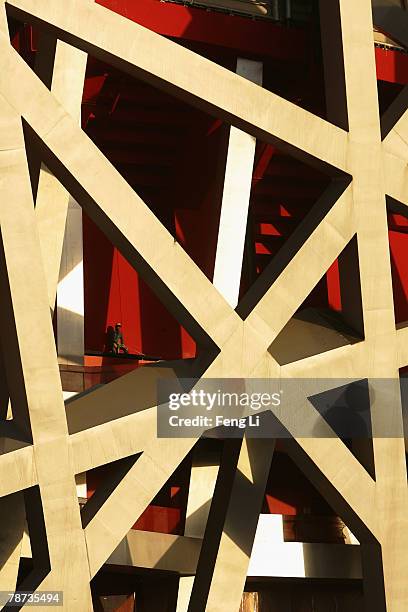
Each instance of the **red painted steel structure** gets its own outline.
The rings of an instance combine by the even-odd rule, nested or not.
[[[90,58],[83,98],[83,126],[108,158],[129,181],[208,277],[212,277],[228,131],[228,127],[218,120],[193,109],[125,76]],[[100,4],[161,34],[172,38],[234,70],[237,55],[261,59],[264,64],[264,86],[317,113],[324,114],[322,70],[313,47],[316,41],[310,28],[286,28],[280,25],[151,0],[98,0]],[[129,264],[88,218],[84,217],[85,335],[87,350],[104,351],[107,326],[122,321],[126,341],[131,351],[165,358],[194,357],[196,350],[195,343],[166,310]],[[268,145],[258,144],[254,168],[249,226],[252,234],[252,253],[244,268],[242,290],[260,273],[310,209],[329,181],[326,177]],[[282,453],[278,453],[267,489],[263,511],[288,515],[311,513],[331,515],[329,507]],[[389,209],[389,231],[396,321],[408,322],[408,219],[398,211]],[[185,474],[177,474],[135,524],[135,528],[180,534],[185,504],[182,493]],[[376,56],[381,106],[388,104],[408,80],[408,54],[376,47]],[[340,312],[342,308],[338,266],[335,262],[304,305],[324,306]],[[37,48],[37,38],[30,27],[16,33],[14,42],[31,62]],[[103,470],[87,474],[89,496],[104,477]],[[117,365],[119,375],[131,368]]]
[[[84,94],[84,120],[88,131],[111,161],[128,179],[208,276],[212,276],[222,185],[223,164],[226,148],[226,126],[163,95],[116,74],[108,67],[90,63]],[[100,0],[101,4],[162,34],[174,37],[232,69],[238,52],[264,61],[265,86],[322,115],[322,84],[320,68],[313,59],[310,31],[294,30],[279,25],[151,0],[142,0],[136,4],[127,0]],[[196,349],[193,341],[168,313],[132,268],[89,221],[85,219],[86,348],[103,351],[107,327],[120,320],[123,324],[127,342],[132,352],[151,354],[164,358],[193,357]],[[325,177],[268,147],[259,146],[254,172],[251,207],[254,237],[254,258],[255,274],[260,273],[310,208],[327,184]],[[395,292],[396,318],[398,322],[408,319],[406,302],[408,279],[403,254],[406,237],[395,224],[390,236]],[[408,83],[408,54],[376,47],[378,79],[383,86]],[[325,306],[341,312],[338,269],[336,261],[304,305]],[[123,130],[126,121],[139,132],[132,137],[132,132]],[[299,76],[299,65],[309,67],[303,80]],[[171,165],[162,160],[163,149],[175,163]],[[243,279],[243,288],[253,281],[254,277]],[[168,138],[161,132],[166,125]],[[165,190],[165,199],[157,192]],[[286,73],[291,68],[291,79]]]
[[[129,181],[208,277],[212,278],[228,131],[228,126],[214,118],[189,108],[141,84],[90,58],[83,98],[83,126],[108,158]],[[163,35],[171,37],[233,70],[237,55],[263,60],[266,87],[314,112],[324,115],[322,71],[313,46],[317,43],[310,28],[289,29],[276,24],[150,0],[97,0],[100,4]],[[196,346],[185,330],[170,315],[130,265],[88,218],[84,217],[85,338],[88,351],[104,351],[107,327],[118,321],[123,323],[125,338],[131,352],[154,355],[168,359],[195,357]],[[243,270],[242,291],[255,279],[308,212],[327,185],[327,178],[270,146],[258,143],[254,168],[249,225],[252,236],[252,253]],[[287,540],[293,536],[297,517],[318,516],[320,538],[323,532],[326,541],[337,541],[333,511],[279,447],[273,462],[262,511],[286,516]],[[134,529],[183,534],[188,472],[184,467],[175,474],[135,524]],[[408,219],[394,206],[389,211],[389,233],[396,322],[408,322]],[[376,47],[380,105],[385,107],[408,81],[408,54]],[[324,306],[341,313],[342,306],[338,262],[335,262],[304,305]],[[39,44],[31,27],[16,32],[14,43],[31,63]],[[106,467],[87,473],[88,497],[100,485],[110,468]],[[97,367],[106,365],[109,359],[86,357],[85,364],[95,366],[92,382],[108,382],[98,378]],[[133,365],[115,361],[113,376],[125,374]],[[312,541],[310,534],[303,533],[301,541]],[[124,604],[132,609],[133,601]]]
[[[231,49],[245,54],[249,53],[266,57],[273,57],[280,60],[295,60],[302,56],[308,36],[304,30],[297,28],[292,30],[288,30],[270,22],[250,19],[236,15],[232,16],[214,11],[208,12],[204,10],[155,0],[97,0],[97,3],[162,35],[187,41]]]

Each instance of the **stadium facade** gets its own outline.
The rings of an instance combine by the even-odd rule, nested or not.
[[[68,611],[126,612],[404,612],[408,610],[408,497],[404,418],[408,364],[408,9],[405,0],[118,0],[9,0],[0,2],[0,340],[0,597],[6,609],[55,604]],[[198,435],[159,435],[165,419],[177,422],[180,396],[200,387],[215,389],[219,405],[222,389],[256,397],[256,413],[245,428],[212,430],[208,405],[200,414]],[[272,391],[270,405],[259,411],[260,391]],[[159,389],[176,390],[170,409]],[[182,413],[187,419],[199,413],[195,402]],[[263,433],[251,435],[261,421]]]

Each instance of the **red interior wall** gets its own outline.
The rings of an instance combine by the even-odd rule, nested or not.
[[[392,280],[393,284],[394,304],[396,323],[408,322],[408,246],[408,218],[399,214],[389,214],[388,218]]]
[[[84,268],[84,301],[85,317],[84,322],[85,348],[89,351],[103,351],[106,340],[106,330],[109,306],[109,288],[111,284],[113,257],[114,250],[112,245],[98,228],[87,216],[83,213],[83,246]]]
[[[137,273],[116,248],[112,246],[105,236],[89,219],[84,216],[84,283],[85,317],[85,350],[102,352],[106,350],[107,330],[109,326],[114,326],[116,322],[121,322],[124,336],[124,340],[130,352],[168,359],[194,356],[194,347],[187,333],[183,331],[184,343],[187,349],[181,354],[181,335],[180,326]]]
[[[390,253],[395,315],[396,323],[408,322],[408,211],[407,214],[388,214],[389,235]],[[386,83],[398,84],[401,86],[408,84],[408,55],[400,52],[395,52],[380,48],[376,48],[377,78]]]
[[[408,55],[402,52],[376,47],[375,51],[377,71],[377,79],[393,83],[408,84]]]
[[[123,257],[91,222],[85,218],[84,225],[85,297],[85,344],[87,350],[104,351],[107,327],[121,321],[126,343],[132,353],[142,353],[167,359],[194,356],[196,349],[194,341],[166,309]],[[170,215],[175,237],[211,280],[213,270],[222,186],[223,162],[225,158],[227,130],[221,122],[208,117],[205,121],[194,124],[188,141],[184,142],[184,150],[161,205]],[[408,321],[408,267],[406,261],[407,234],[398,227],[393,227],[390,237],[394,297],[397,321]],[[408,83],[408,57],[402,53],[376,48],[377,77],[386,83]],[[166,25],[173,28],[172,35],[185,36],[183,21],[187,16],[193,17],[198,28],[204,12],[168,5],[162,5],[154,0],[144,0],[138,13],[140,22],[147,18],[142,9],[155,4],[155,14],[149,17],[156,20],[154,28],[158,32],[165,24],[160,20],[161,10],[172,11],[174,21]],[[309,297],[304,306],[327,305],[337,311],[342,311],[337,261],[331,268]],[[133,19],[134,6],[124,1],[110,2],[104,0],[103,4],[107,5]],[[86,103],[97,104],[97,92],[92,99],[92,82],[85,89]],[[210,14],[216,24],[221,16]],[[97,75],[102,85],[105,77]],[[200,29],[200,36],[205,38],[204,31]]]
[[[195,357],[196,345],[184,328],[173,317],[128,262],[87,217],[84,224],[85,342],[86,350],[104,351],[107,328],[120,321],[123,327],[124,338],[130,352],[167,359]],[[168,225],[172,225],[175,237],[208,278],[212,278],[218,229],[219,211],[222,189],[228,131],[225,125],[207,115],[201,115],[178,153],[179,160],[166,186],[163,201],[156,198],[153,211]],[[154,205],[147,197],[146,203]]]

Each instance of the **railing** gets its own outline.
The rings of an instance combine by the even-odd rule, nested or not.
[[[280,20],[279,7],[278,9],[279,0],[198,0],[163,0],[161,1],[176,3],[195,7],[219,10],[226,12],[276,20]]]
[[[164,2],[171,2],[188,6],[193,6],[224,11],[225,12],[234,13],[269,19],[284,22],[290,21],[299,22],[308,22],[315,18],[318,18],[318,0],[160,0]],[[372,0],[373,6],[384,5],[399,6],[403,9],[408,10],[408,0]]]
[[[317,0],[161,0],[163,1],[210,9],[220,10],[226,12],[246,15],[254,17],[265,18],[280,22],[293,21],[308,21],[310,18]]]
[[[381,30],[381,28],[374,27],[374,40],[377,46],[388,48],[397,49],[401,51],[407,51],[397,42],[388,36],[388,34]],[[408,11],[408,0],[372,0],[372,4],[374,9],[374,15],[376,10],[376,9],[387,8],[393,9],[394,8]]]

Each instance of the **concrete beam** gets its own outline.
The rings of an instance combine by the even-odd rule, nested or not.
[[[50,5],[48,0],[10,0],[6,3],[11,13],[27,20],[38,20],[46,30],[51,24],[59,37],[139,78],[143,79],[227,121],[266,142],[278,143],[285,148],[290,144],[292,151],[302,156],[306,154],[335,168],[344,169],[346,164],[347,133],[272,93],[267,91],[208,60],[98,5],[86,6],[82,0],[69,0],[63,5]],[[69,15],[77,15],[77,19],[71,20]],[[175,72],[173,68],[176,64],[180,69]],[[141,49],[146,49],[146,53],[141,53]],[[104,36],[109,31],[109,37]]]
[[[9,355],[8,381],[14,416],[20,410],[29,414],[28,423],[32,438],[47,541],[41,544],[46,548],[51,570],[46,578],[33,586],[64,591],[66,605],[86,609],[91,605],[88,568],[84,535],[81,527],[72,460],[69,454],[68,435],[54,339],[49,310],[48,294],[28,173],[21,116],[1,97],[0,112],[3,119],[1,126],[1,140],[6,146],[0,157],[0,170],[2,174],[0,223],[2,228],[0,279],[4,298],[0,319],[1,334],[14,334],[19,353]],[[6,482],[13,476],[3,471],[2,479]],[[79,550],[80,554],[74,565],[72,561]],[[71,564],[71,572],[66,572],[66,565]],[[53,470],[49,470],[51,454]]]
[[[238,303],[239,292],[247,226],[249,204],[252,182],[252,174],[255,155],[256,138],[231,126],[229,140],[219,227],[213,284],[220,291],[232,308],[236,307]],[[257,84],[262,86],[262,63],[238,57],[237,64],[237,74]]]

